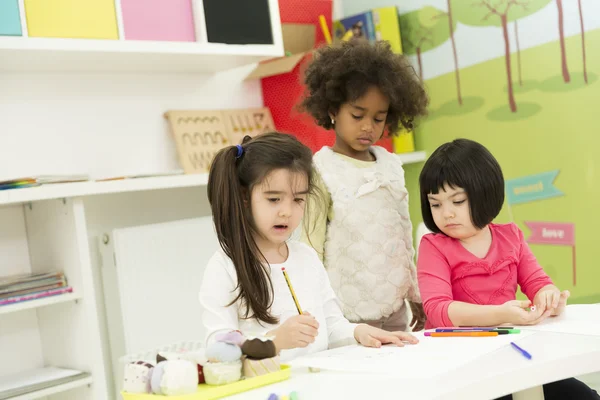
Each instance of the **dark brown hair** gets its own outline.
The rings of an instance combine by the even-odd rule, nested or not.
[[[505,196],[505,187],[503,175],[500,165],[491,153],[480,143],[467,139],[457,139],[438,147],[427,160],[421,172],[419,179],[422,215],[424,223],[429,230],[436,233],[442,233],[435,223],[428,198],[428,194],[438,194],[445,184],[453,188],[461,188],[465,190],[469,202],[471,221],[476,228],[482,229],[496,218],[502,208]]]
[[[275,324],[279,320],[269,312],[273,302],[273,290],[268,262],[257,246],[253,235],[256,231],[253,218],[251,214],[250,199],[253,187],[262,183],[269,173],[277,169],[285,169],[307,175],[309,194],[315,191],[311,150],[291,135],[273,132],[260,135],[254,138],[246,136],[240,146],[229,146],[219,151],[212,162],[209,174],[207,192],[216,231],[221,248],[234,264],[238,281],[236,298],[228,306],[239,300],[245,305],[245,318],[255,318],[266,323]]]
[[[344,42],[340,45],[323,47],[317,50],[313,60],[305,70],[304,82],[306,86],[305,96],[298,108],[308,113],[314,118],[317,124],[330,130],[333,126],[329,113],[337,113],[343,104],[354,101],[364,96],[370,86],[376,86],[388,98],[390,103],[386,120],[386,126],[389,133],[396,134],[400,123],[407,130],[412,130],[415,118],[426,115],[429,101],[425,89],[408,60],[405,56],[393,53],[388,42],[378,42],[372,44],[365,40],[358,39]]]

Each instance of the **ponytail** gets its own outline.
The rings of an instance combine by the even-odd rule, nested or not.
[[[210,170],[207,189],[208,199],[211,207],[214,225],[221,248],[234,264],[237,276],[237,296],[228,306],[240,300],[245,306],[245,318],[254,318],[269,324],[276,324],[279,320],[269,313],[273,302],[273,289],[267,260],[258,248],[253,236],[255,231],[251,211],[250,200],[251,186],[241,181],[240,173],[245,167],[243,162],[246,155],[248,136],[243,145],[227,147],[218,152],[213,161]]]

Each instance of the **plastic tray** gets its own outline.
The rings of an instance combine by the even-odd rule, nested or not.
[[[199,385],[196,393],[178,396],[169,396],[149,394],[141,394],[121,392],[123,400],[155,400],[159,398],[165,399],[166,398],[173,400],[209,400],[222,398],[254,389],[288,379],[291,372],[290,367],[286,365],[282,365],[280,371],[256,377],[241,380],[230,384],[217,386],[202,384]]]

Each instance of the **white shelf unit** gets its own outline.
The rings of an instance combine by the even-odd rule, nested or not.
[[[3,241],[0,246],[14,247],[13,254],[3,252],[1,263],[3,273],[43,272],[53,270],[64,272],[74,293],[0,307],[0,352],[8,355],[11,364],[0,363],[0,376],[37,369],[47,366],[67,368],[90,373],[89,379],[83,379],[49,388],[16,398],[81,399],[107,399],[100,328],[83,202],[79,197],[35,202],[24,205],[5,206],[0,208],[0,218],[3,222],[0,235]],[[100,385],[93,385],[92,381],[98,381]],[[20,264],[15,267],[11,262]]]
[[[189,42],[125,40],[120,1],[115,0],[115,8],[119,29],[119,39],[82,39],[27,37],[27,27],[23,1],[20,1],[21,17],[24,37],[0,36],[0,71],[59,72],[87,72],[180,73],[214,73],[259,62],[270,58],[284,56],[278,0],[268,0],[273,40],[272,44],[258,44],[236,45],[206,42],[206,26],[202,0],[193,0],[197,42]]]
[[[270,45],[230,45],[213,43],[140,41],[116,40],[101,40],[46,38],[0,37],[0,71],[55,71],[110,72],[128,72],[143,73],[170,72],[213,73],[259,62],[267,59],[284,55],[282,43]]]

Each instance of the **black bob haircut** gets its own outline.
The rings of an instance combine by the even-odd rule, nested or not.
[[[490,152],[480,143],[466,139],[456,139],[437,148],[426,162],[421,172],[419,179],[422,217],[427,228],[431,231],[437,233],[442,233],[435,223],[432,214],[428,198],[428,194],[438,194],[446,184],[452,188],[460,187],[466,192],[470,209],[471,221],[476,228],[481,229],[490,223],[499,213],[504,203],[505,191],[503,174],[500,165]]]

